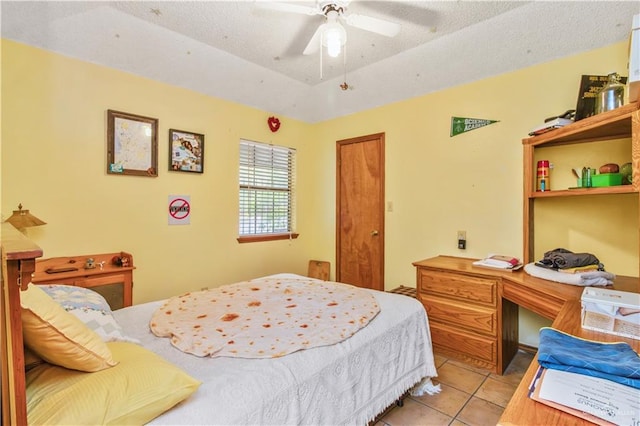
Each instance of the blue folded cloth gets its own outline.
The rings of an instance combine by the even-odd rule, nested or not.
[[[549,327],[545,327],[540,330],[540,339],[538,351],[538,362],[542,367],[607,379],[612,381],[640,389],[640,357],[629,344],[623,342],[613,343],[598,342],[582,339],[559,331]]]

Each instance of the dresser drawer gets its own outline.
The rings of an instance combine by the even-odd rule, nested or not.
[[[430,270],[421,268],[419,274],[419,279],[418,288],[420,292],[424,292],[428,294],[434,294],[462,300],[480,302],[495,307],[497,298],[497,280],[493,279],[436,270]]]
[[[442,350],[447,354],[458,359],[467,360],[476,360],[475,364],[488,367],[494,370],[497,363],[497,341],[494,339],[477,335],[434,322],[430,322],[430,328],[432,340],[434,347]]]
[[[472,305],[448,299],[431,296],[421,292],[418,298],[424,305],[428,315],[429,321],[437,321],[446,324],[459,325],[472,331],[481,332],[493,336],[497,336],[497,328],[496,313],[495,309]]]

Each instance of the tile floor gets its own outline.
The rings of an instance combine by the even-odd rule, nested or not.
[[[496,425],[503,411],[533,358],[533,354],[520,350],[502,376],[447,358],[435,353],[435,359],[438,375],[432,382],[440,384],[442,390],[439,394],[431,396],[427,395],[419,397],[409,396],[405,398],[403,407],[393,407],[374,426],[400,426],[417,425],[421,426],[442,425]]]

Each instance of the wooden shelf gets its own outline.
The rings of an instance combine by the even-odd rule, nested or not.
[[[549,198],[562,197],[581,196],[598,195],[621,194],[636,194],[640,191],[634,189],[632,185],[616,185],[618,186],[584,188],[580,188],[561,190],[544,191],[544,192],[535,191],[529,194],[529,198]]]
[[[540,146],[544,145],[546,146],[579,143],[603,140],[610,140],[630,137],[632,130],[632,123],[631,118],[633,113],[638,110],[638,104],[632,103],[619,108],[584,119],[558,129],[553,130],[534,137],[527,138],[523,140],[523,145]]]
[[[602,196],[620,194],[631,194],[640,200],[640,103],[632,103],[613,110],[590,117],[558,129],[533,137],[523,139],[523,172],[524,176],[523,187],[523,263],[533,262],[535,256],[534,245],[535,201],[540,199],[593,196]],[[632,183],[628,185],[622,185],[606,187],[579,188],[538,192],[535,187],[536,170],[535,165],[536,149],[564,145],[574,145],[600,141],[614,141],[631,138],[630,156],[632,167]],[[588,149],[587,145],[581,148]]]

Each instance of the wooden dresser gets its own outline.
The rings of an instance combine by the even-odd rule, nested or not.
[[[417,295],[429,313],[429,321],[434,346],[448,355],[474,365],[489,366],[489,354],[495,354],[495,368],[485,367],[499,373],[503,372],[517,349],[518,339],[517,311],[511,312],[519,306],[523,307],[553,321],[552,327],[580,338],[605,342],[623,341],[629,343],[636,352],[640,352],[640,341],[596,331],[583,329],[580,325],[581,309],[580,298],[584,287],[557,283],[531,276],[523,271],[510,272],[477,267],[472,264],[474,259],[446,256],[440,256],[413,263],[417,270]],[[537,357],[535,357],[500,418],[499,425],[549,425],[554,424],[589,425],[589,422],[528,398],[528,387],[537,369]],[[611,289],[636,293],[640,293],[640,279],[636,277],[617,276]],[[489,342],[491,351],[484,349],[481,342]]]
[[[132,305],[132,293],[133,281],[132,274],[134,269],[133,258],[131,254],[124,252],[109,253],[82,255],[67,257],[60,257],[37,260],[35,272],[32,277],[32,282],[36,284],[62,284],[90,288],[103,296],[113,310]],[[113,263],[113,258],[126,259],[123,267]],[[85,268],[86,263],[89,258],[93,259],[94,268]]]
[[[424,305],[428,315],[433,346],[448,356],[491,371],[501,375],[518,350],[518,305],[502,298],[502,283],[500,278],[491,271],[477,270],[461,270],[460,261],[469,262],[460,258],[441,256],[413,263],[417,270],[417,297]]]

